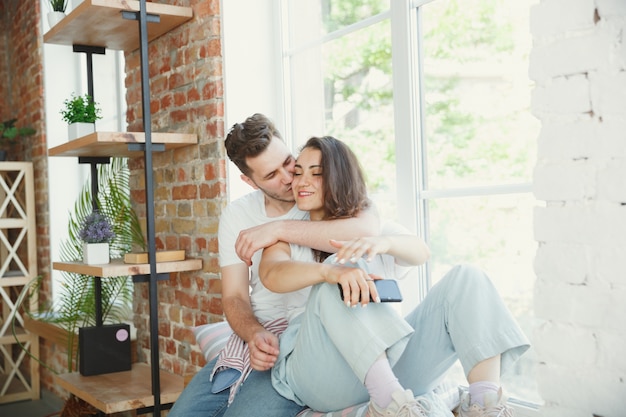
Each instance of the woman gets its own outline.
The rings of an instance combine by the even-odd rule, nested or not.
[[[428,259],[428,250],[418,237],[405,235],[382,236],[336,243],[340,248],[334,261],[321,263],[328,255],[305,248],[280,242],[264,250],[259,270],[263,284],[273,292],[289,292],[312,286],[305,312],[290,321],[280,340],[280,355],[272,371],[273,385],[281,395],[320,411],[341,409],[370,399],[368,416],[425,416],[429,414],[429,403],[413,397],[429,392],[456,360],[460,359],[470,383],[470,391],[458,411],[461,416],[513,415],[502,399],[499,381],[501,365],[509,366],[529,347],[527,339],[519,329],[489,280],[482,272],[470,267],[456,267],[432,288],[423,302],[403,320],[386,304],[379,301],[373,278],[365,269],[346,265],[348,260],[353,264],[366,254],[371,270],[377,271],[385,254],[412,265],[423,263]],[[309,211],[311,221],[354,216],[368,205],[364,178],[356,157],[345,144],[331,137],[309,139],[298,158],[292,187],[298,208]],[[345,304],[341,299],[337,284],[341,287]],[[354,308],[358,303],[367,308]],[[369,303],[370,296],[378,302]]]

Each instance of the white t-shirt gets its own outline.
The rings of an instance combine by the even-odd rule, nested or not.
[[[240,231],[276,220],[309,220],[308,212],[303,212],[295,206],[285,215],[277,217],[268,217],[265,208],[265,196],[261,191],[256,190],[230,203],[224,210],[220,218],[218,234],[220,267],[243,263],[236,253],[235,248],[235,243]],[[262,249],[253,254],[249,280],[251,290],[250,294],[253,310],[259,321],[271,320],[279,318],[290,318],[297,314],[303,309],[311,288],[306,288],[295,292],[287,293],[273,293],[263,286],[259,278],[258,270]]]

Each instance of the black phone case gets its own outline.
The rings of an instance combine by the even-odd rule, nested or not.
[[[382,279],[380,280],[375,280],[374,282],[378,292],[381,302],[402,302],[402,296],[398,285],[396,280],[390,279]],[[343,300],[343,291],[341,285],[337,283],[339,290],[341,299]],[[369,299],[373,302],[375,300]]]

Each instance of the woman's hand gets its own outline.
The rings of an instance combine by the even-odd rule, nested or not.
[[[354,263],[364,255],[368,255],[366,259],[369,263],[376,255],[381,254],[388,253],[391,246],[391,242],[388,236],[378,236],[374,237],[365,237],[357,238],[347,241],[330,240],[331,245],[339,249],[336,255],[337,262],[340,264],[344,264],[349,261],[349,262]]]
[[[397,263],[405,265],[420,265],[426,263],[430,256],[430,250],[423,240],[419,236],[408,234],[391,234],[378,236],[358,238],[346,241],[330,240],[330,244],[339,249],[336,256],[338,264],[344,264],[349,261],[354,263],[364,255],[369,263],[376,255],[385,254],[395,257]]]
[[[324,266],[323,275],[325,281],[331,284],[338,284],[342,293],[345,304],[349,307],[355,307],[358,303],[365,307],[372,299],[379,304],[380,300],[374,281],[376,279],[380,279],[380,277],[368,273],[360,268],[356,268],[348,267],[336,264],[321,264]]]

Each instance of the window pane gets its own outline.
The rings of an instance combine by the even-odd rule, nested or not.
[[[395,180],[396,176],[391,69],[390,34],[389,19],[380,22],[325,43],[319,48],[309,48],[294,55],[291,62],[293,100],[294,105],[293,120],[296,143],[301,143],[313,135],[331,135],[345,142],[355,151],[367,175],[370,192],[384,218],[395,218]],[[315,123],[317,117],[321,122]]]
[[[342,0],[289,0],[288,5],[290,26],[291,48],[298,48],[303,44],[320,38],[327,34],[337,31],[363,20],[376,15],[389,9],[389,0],[354,0],[350,1]]]
[[[427,154],[427,184],[430,189],[453,188],[501,183],[530,182],[539,123],[529,112],[531,84],[527,74],[530,37],[528,30],[528,10],[535,1],[475,0],[459,1],[438,0],[420,8],[423,39],[422,49],[423,61],[425,109],[425,130]]]
[[[422,57],[424,156],[424,182],[426,190],[443,190],[531,182],[540,123],[529,113],[532,85],[528,77],[528,57],[531,41],[529,30],[528,13],[535,0],[510,1],[502,0],[437,0],[420,7],[419,22],[422,36],[419,46]],[[428,219],[427,228],[432,257],[429,263],[432,281],[436,283],[454,264],[471,263],[485,270],[493,280],[501,295],[528,337],[532,338],[533,320],[533,289],[535,277],[532,265],[537,243],[533,240],[532,209],[535,201],[531,193],[498,195],[494,188],[493,195],[457,198],[440,198],[427,201]],[[532,349],[520,359],[512,373],[503,375],[503,383],[511,397],[540,404],[541,400],[537,393],[534,375],[535,354]],[[459,382],[466,384],[462,371],[458,374]]]
[[[536,251],[536,243],[533,237],[532,214],[535,198],[530,194],[516,194],[485,197],[476,197],[441,199],[429,202],[430,219],[429,244],[432,252],[430,264],[433,282],[438,281],[454,264],[471,263],[486,271],[496,286],[500,294],[527,336],[531,339],[533,330],[533,290],[535,278],[533,267],[533,261]],[[535,353],[532,349],[520,359],[512,373],[503,375],[503,382],[509,394],[513,397],[537,403],[541,402],[536,391],[534,376]],[[466,385],[462,372],[459,376],[459,381]]]

